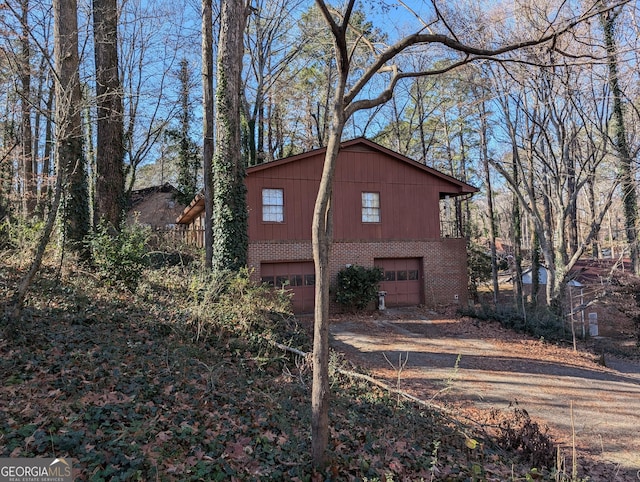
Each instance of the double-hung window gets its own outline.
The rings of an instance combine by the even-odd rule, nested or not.
[[[266,188],[262,190],[262,222],[273,222],[280,223],[284,222],[284,198],[283,189]]]
[[[362,192],[362,223],[380,223],[380,194],[377,192]]]

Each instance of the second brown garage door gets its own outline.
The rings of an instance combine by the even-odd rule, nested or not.
[[[385,299],[386,306],[402,306],[417,305],[422,303],[422,263],[420,258],[381,258],[374,261],[375,266],[382,268],[384,272],[384,278],[380,285],[380,289],[387,292]]]
[[[311,261],[301,261],[299,262],[262,263],[260,273],[262,281],[270,284],[278,288],[282,288],[287,289],[293,292],[292,305],[294,312],[299,313],[303,313],[312,312],[314,307],[315,291],[315,276],[314,263]]]

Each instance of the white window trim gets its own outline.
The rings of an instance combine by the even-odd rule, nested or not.
[[[284,223],[284,190],[281,188],[262,188],[262,221],[270,223]]]
[[[380,192],[361,192],[361,219],[362,223],[371,224],[376,224],[381,222],[381,217]]]

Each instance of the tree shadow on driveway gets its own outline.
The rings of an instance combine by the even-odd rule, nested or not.
[[[516,402],[534,418],[549,426],[561,445],[569,446],[573,431],[580,450],[621,469],[612,480],[635,480],[635,472],[640,469],[640,366],[625,361],[623,372],[596,364],[596,356],[588,353],[574,353],[570,348],[557,346],[519,335],[492,324],[478,325],[467,319],[427,320],[420,316],[410,319],[405,315],[400,319],[342,320],[331,325],[333,346],[353,361],[371,370],[373,374],[425,400],[437,397],[439,403],[450,403],[460,407],[471,406],[477,409],[504,409]],[[398,381],[399,367],[403,363],[403,367]]]

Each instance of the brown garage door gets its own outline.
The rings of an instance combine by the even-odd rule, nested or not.
[[[376,259],[374,264],[384,270],[384,278],[380,285],[380,289],[387,292],[385,299],[386,306],[400,306],[417,305],[422,302],[422,274],[421,267],[422,263],[420,258],[389,258],[387,259]]]
[[[311,261],[303,261],[299,262],[267,263],[261,263],[261,280],[278,288],[284,288],[293,292],[293,296],[292,300],[293,308],[296,313],[303,313],[312,312],[314,307],[315,289],[315,276],[314,263]]]

